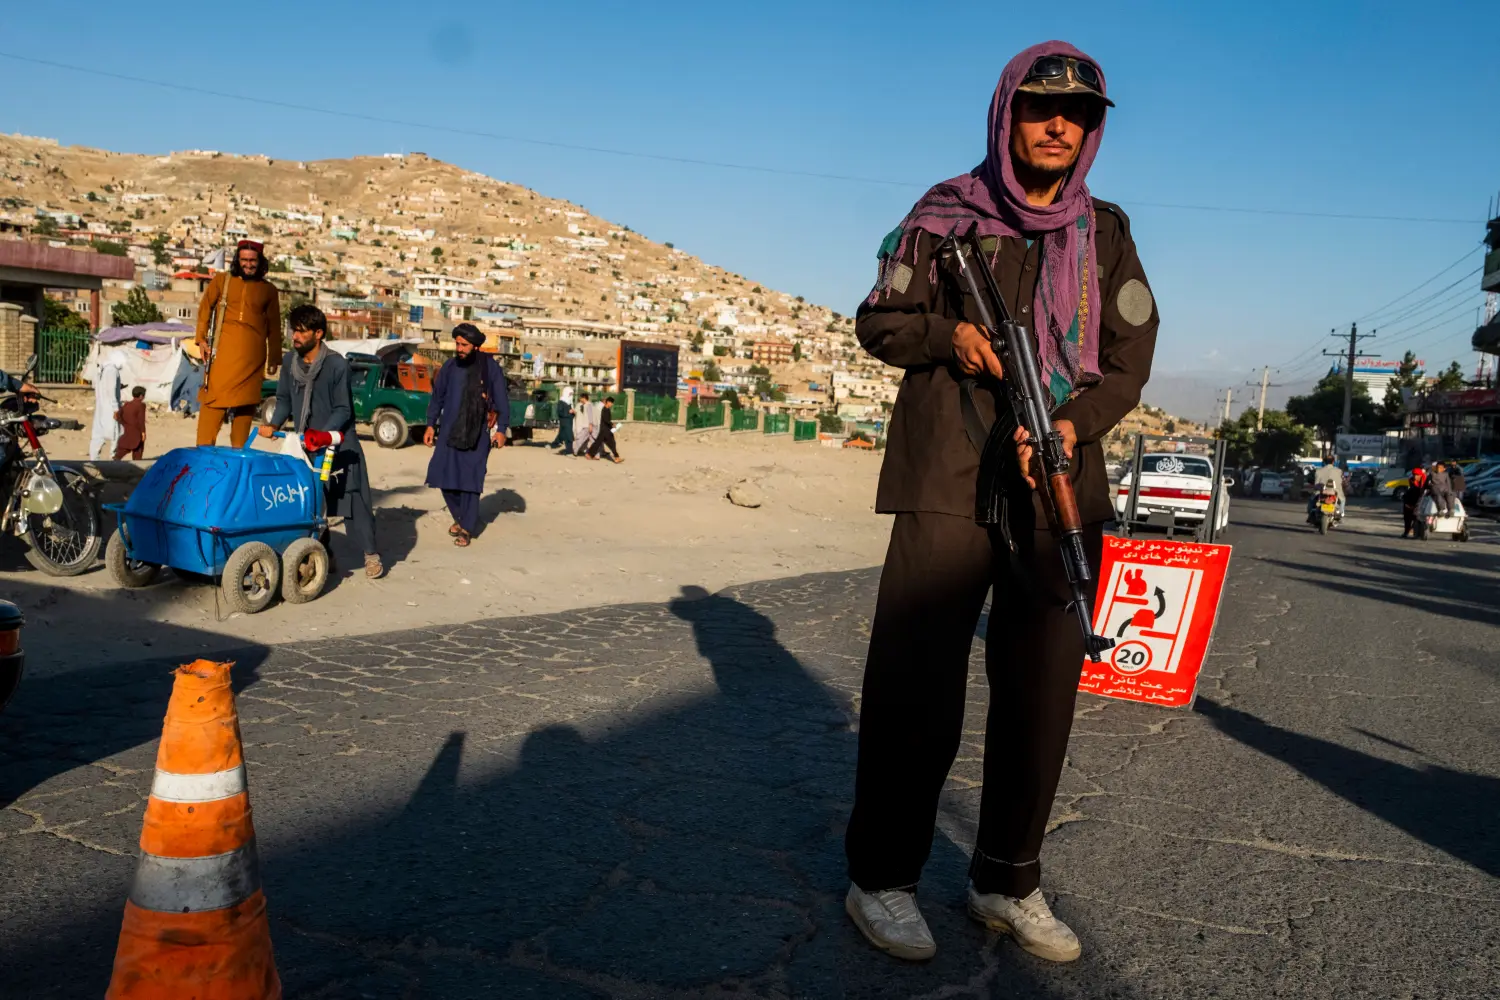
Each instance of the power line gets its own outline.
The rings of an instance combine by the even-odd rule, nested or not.
[[[723,161],[565,142],[454,126],[413,121],[228,92],[0,51],[0,58],[180,92],[371,123],[543,147],[669,163],[786,176],[907,188],[927,188],[926,183]],[[1374,221],[1431,224],[1476,225],[1475,219],[1464,219],[1302,211],[1236,206],[1206,205],[1123,199],[1124,204],[1146,208],[1351,221]]]
[[[1380,321],[1384,326],[1404,322],[1425,312],[1442,303],[1434,303],[1434,299],[1457,288],[1460,296],[1471,293],[1468,288],[1459,288],[1482,271],[1483,266],[1481,265],[1443,288],[1403,308],[1395,314]],[[1451,301],[1455,297],[1450,295],[1441,302]]]
[[[1468,249],[1461,257],[1428,279],[1367,314],[1356,318],[1354,322],[1361,322],[1366,321],[1379,314],[1439,278],[1444,274],[1463,263],[1472,254],[1483,244],[1477,244]]]
[[[1429,315],[1404,328],[1392,330],[1382,327],[1387,336],[1405,335],[1409,338],[1433,328],[1433,322],[1458,310],[1471,308],[1472,304],[1470,297],[1473,293],[1467,293],[1459,298],[1453,304],[1439,313]]]

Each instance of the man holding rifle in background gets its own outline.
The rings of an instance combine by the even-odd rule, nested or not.
[[[243,446],[250,434],[253,417],[262,400],[262,380],[277,374],[282,348],[282,326],[278,290],[266,277],[270,266],[261,243],[242,239],[237,245],[229,269],[214,276],[200,300],[195,341],[204,361],[197,445],[214,445],[227,413],[231,419],[230,445],[237,448]]]
[[[881,245],[878,283],[858,311],[856,333],[873,356],[906,370],[890,426],[875,509],[896,515],[879,591],[863,685],[855,801],[845,840],[851,883],[845,909],[870,942],[898,957],[921,960],[935,954],[935,942],[916,904],[915,890],[932,843],[939,799],[962,736],[970,647],[987,592],[994,589],[986,637],[986,669],[990,690],[983,788],[968,898],[969,914],[1042,958],[1066,962],[1080,955],[1079,939],[1050,910],[1040,891],[1040,849],[1067,745],[1083,658],[1094,644],[1080,592],[1091,597],[1102,548],[1102,526],[1113,514],[1100,440],[1136,406],[1149,373],[1159,318],[1122,210],[1091,197],[1085,179],[1099,149],[1108,101],[1098,63],[1065,42],[1047,42],[1022,51],[1003,71],[991,104],[985,162],[931,189]],[[1042,414],[1050,413],[1061,479],[1044,471],[1015,398],[983,311],[1003,322],[1007,308],[1017,325],[1030,331]],[[989,268],[1005,301],[982,309],[985,285],[971,281],[979,267]],[[985,449],[997,433],[1005,447]]]

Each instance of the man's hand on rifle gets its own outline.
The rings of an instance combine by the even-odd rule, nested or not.
[[[1026,428],[1018,426],[1013,436],[1016,443],[1018,460],[1027,483],[1033,489],[1037,488],[1036,479],[1030,474],[1030,466],[1035,450],[1029,442],[1030,436]],[[1064,452],[1068,458],[1072,458],[1077,440],[1076,429],[1072,421],[1060,419],[1053,422],[1053,426],[1062,437]]]
[[[970,376],[988,374],[997,380],[1003,377],[1003,369],[1000,361],[991,347],[989,337],[980,327],[962,321],[955,328],[952,341],[954,358],[961,372]]]

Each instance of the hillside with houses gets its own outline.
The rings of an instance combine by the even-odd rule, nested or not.
[[[0,134],[0,236],[127,257],[135,264],[133,279],[104,282],[103,315],[139,286],[167,319],[194,325],[203,283],[220,262],[223,248],[242,238],[264,242],[284,306],[312,300],[327,312],[335,337],[413,338],[440,347],[456,322],[470,321],[495,333],[517,377],[601,388],[617,388],[621,340],[677,348],[678,380],[685,393],[711,397],[733,391],[742,401],[806,414],[835,412],[850,421],[880,421],[893,404],[900,374],[859,349],[850,315],[782,293],[639,234],[627,224],[599,217],[585,207],[415,153],[304,162],[210,150],[186,150],[150,156],[71,146],[39,138]],[[81,315],[89,310],[85,297],[60,290],[53,296]]]

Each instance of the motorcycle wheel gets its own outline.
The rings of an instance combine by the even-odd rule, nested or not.
[[[102,530],[102,513],[92,488],[82,474],[68,470],[59,470],[56,475],[64,496],[62,509],[52,515],[30,514],[25,516],[26,559],[33,567],[49,575],[63,577],[79,575],[93,566],[103,543]]]
[[[1331,516],[1324,514],[1320,514],[1318,522],[1318,530],[1321,535],[1326,535],[1331,527]]]

